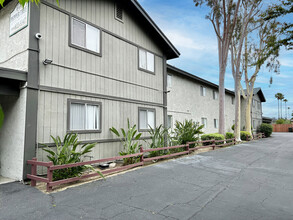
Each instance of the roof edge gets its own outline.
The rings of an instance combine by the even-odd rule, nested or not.
[[[219,87],[220,86],[216,84],[209,81],[196,76],[183,70],[173,66],[169,64],[167,64],[167,70],[169,69],[179,73],[180,74],[197,81],[205,84],[218,89]],[[226,94],[227,93],[235,96],[235,92],[227,89],[225,89]]]

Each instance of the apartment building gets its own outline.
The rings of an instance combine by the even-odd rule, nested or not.
[[[35,156],[40,160],[46,160],[46,155],[42,149],[44,143],[53,147],[53,142],[50,135],[63,137],[68,132],[78,133],[80,141],[84,143],[98,143],[91,155],[95,159],[103,158],[117,155],[122,148],[119,140],[108,129],[113,126],[117,128],[127,127],[127,118],[143,133],[142,138],[148,138],[148,124],[154,126],[162,124],[167,125],[167,96],[166,92],[167,76],[167,68],[166,61],[178,57],[179,53],[136,0],[121,1],[117,0],[92,0],[88,1],[76,0],[62,0],[59,7],[55,0],[42,1],[38,6],[34,4],[27,4],[23,9],[16,0],[6,0],[5,7],[0,9],[0,103],[4,109],[5,117],[4,124],[0,132],[0,175],[17,180],[25,179],[28,171],[27,160]]]
[[[168,64],[167,69],[167,88],[168,92],[167,98],[168,108],[168,126],[172,128],[176,121],[183,121],[186,119],[190,120],[191,119],[204,125],[203,131],[206,133],[217,133],[219,124],[219,116],[218,85],[215,84],[189,73]],[[225,126],[227,131],[232,132],[232,125],[234,124],[235,110],[235,96],[234,92],[226,89],[225,104]]]

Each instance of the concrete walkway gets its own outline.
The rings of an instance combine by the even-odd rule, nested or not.
[[[272,219],[293,219],[293,134],[278,133],[271,138],[255,141],[241,145],[174,160],[147,167],[109,178],[105,181],[97,181],[60,192],[46,195],[31,187],[22,185],[18,183],[0,185],[0,220],[17,219],[122,219],[213,219],[234,220],[261,219],[265,220]]]

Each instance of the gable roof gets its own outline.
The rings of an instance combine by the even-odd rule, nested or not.
[[[144,28],[146,28],[151,37],[155,39],[162,49],[163,50],[167,60],[169,59],[178,58],[180,55],[180,53],[171,42],[165,35],[161,30],[155,23],[143,8],[138,2],[137,0],[124,0],[124,2],[123,3],[127,5],[130,9],[130,10],[137,19],[139,21],[140,21]],[[4,5],[4,7],[10,2],[13,0],[5,0]],[[0,4],[0,9],[1,11],[2,7]]]
[[[253,91],[253,95],[257,95],[255,94],[259,95],[259,97],[261,101],[262,102],[266,102],[265,96],[264,95],[260,87],[256,87],[258,88],[254,88]],[[244,92],[247,94],[247,90],[245,88]]]
[[[211,87],[217,89],[220,87],[218,85],[213,83],[209,81],[196,76],[190,73],[184,71],[171,65],[167,64],[167,72],[172,73],[174,73],[185,77],[189,79]],[[226,89],[225,88],[225,92],[228,94],[235,96],[235,95],[234,91],[233,91]]]
[[[164,51],[167,59],[179,58],[180,54],[180,53],[171,42],[165,35],[161,30],[155,23],[143,8],[138,2],[137,0],[126,0],[124,1],[130,8],[135,10],[131,10],[144,25],[145,28],[147,28],[150,35],[158,41],[158,43]]]

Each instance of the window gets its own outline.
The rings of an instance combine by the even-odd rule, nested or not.
[[[73,100],[69,100],[69,115],[68,119],[69,123],[69,130],[74,131],[101,131],[101,103],[96,103],[90,102],[88,103],[83,101]]]
[[[167,87],[171,87],[172,85],[172,75],[168,74],[167,75]]]
[[[232,97],[232,104],[233,106],[235,102],[235,98],[233,97]]]
[[[255,100],[253,98],[252,103],[253,107],[255,107]]]
[[[257,104],[259,111],[261,108],[261,103],[259,101]]]
[[[200,86],[201,96],[206,96],[206,88],[202,86]]]
[[[167,128],[169,128],[167,129],[172,128],[172,115],[168,115]]]
[[[204,125],[204,128],[207,128],[207,118],[202,118],[202,125]]]
[[[145,50],[141,49],[139,49],[139,68],[154,73],[155,69],[154,70],[155,65],[154,63],[155,61],[154,56],[155,55]]]
[[[149,127],[155,128],[155,109],[153,109],[139,108],[139,129],[140,131],[144,131],[149,130]]]
[[[218,99],[218,92],[214,90],[213,91],[213,99],[216,100]]]
[[[123,21],[123,11],[122,4],[119,2],[118,1],[115,5],[115,13],[114,11],[115,15],[115,18],[120,21]]]
[[[99,29],[87,24],[86,23],[75,18],[72,18],[71,23],[71,45],[76,46],[89,51],[94,52],[99,54],[100,52],[100,31]]]
[[[214,119],[214,128],[218,128],[218,119]]]

